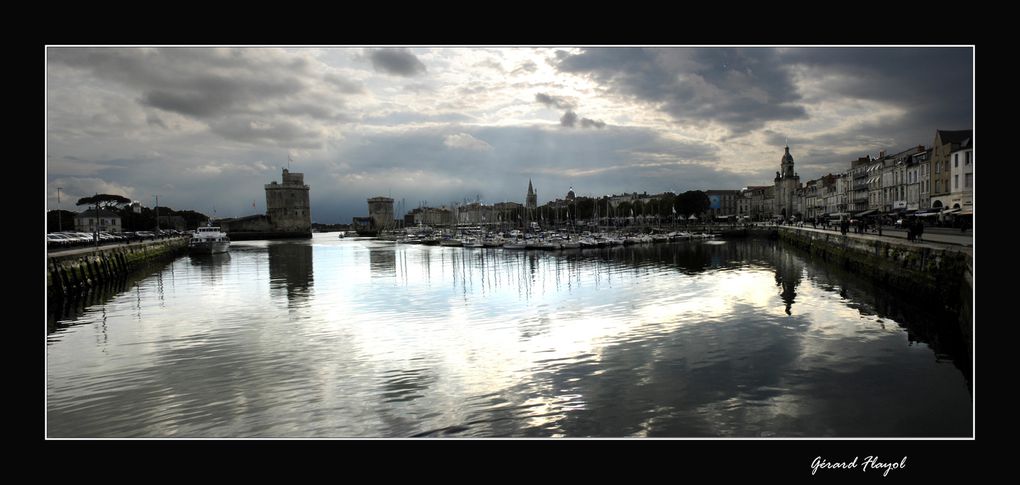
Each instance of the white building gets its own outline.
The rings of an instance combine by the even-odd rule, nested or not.
[[[954,209],[958,208],[966,211],[973,211],[973,160],[971,139],[969,138],[961,143],[960,149],[951,153],[950,158],[951,176],[950,180],[951,188],[949,207]]]
[[[90,233],[96,231],[98,225],[98,231],[102,232],[117,233],[121,232],[122,225],[120,215],[114,212],[106,210],[100,210],[97,218],[96,212],[93,208],[75,215],[75,231]]]

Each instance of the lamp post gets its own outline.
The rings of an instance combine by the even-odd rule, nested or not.
[[[159,223],[158,216],[159,218],[158,211],[158,195],[154,195],[155,201],[155,206],[156,226],[156,230],[158,234],[159,228]]]
[[[98,250],[99,242],[99,208],[98,193],[95,196],[96,201],[95,204],[94,221],[95,219],[94,232],[94,238],[95,246]]]
[[[62,216],[60,206],[60,191],[62,190],[62,186],[57,188],[58,204],[58,231],[62,233]]]

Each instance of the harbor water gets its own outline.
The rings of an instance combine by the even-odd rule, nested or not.
[[[952,315],[883,288],[777,241],[756,239],[683,241],[596,249],[548,251],[406,245],[374,239],[340,238],[334,232],[299,241],[232,242],[229,253],[181,256],[76,301],[50,305],[46,349],[46,424],[48,437],[388,437],[972,437],[971,358]]]

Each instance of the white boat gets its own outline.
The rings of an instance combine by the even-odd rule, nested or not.
[[[189,251],[193,254],[208,254],[223,253],[229,251],[230,241],[228,235],[220,231],[220,228],[216,226],[198,227],[189,242]]]

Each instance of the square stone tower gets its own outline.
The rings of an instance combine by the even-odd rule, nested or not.
[[[309,194],[309,186],[303,184],[303,173],[291,173],[286,169],[282,170],[282,183],[273,182],[265,185],[267,214],[270,223],[276,231],[310,233],[311,229],[311,224]]]

